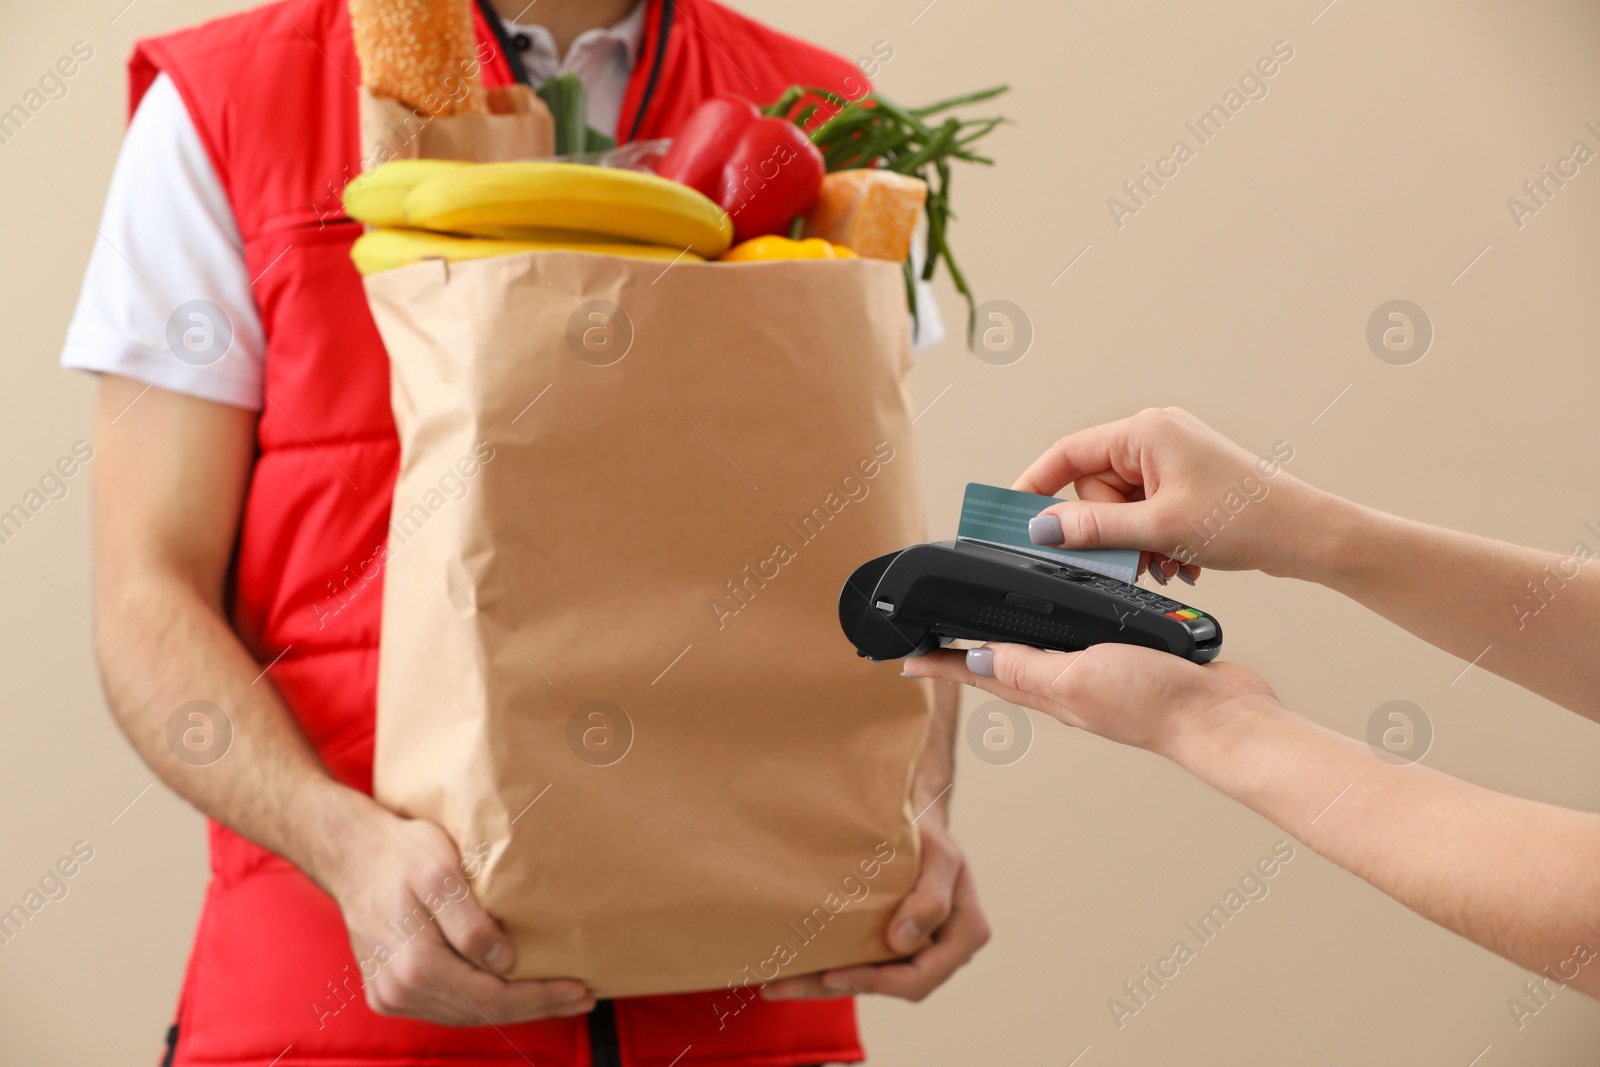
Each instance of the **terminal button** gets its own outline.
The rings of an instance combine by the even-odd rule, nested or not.
[[[1041,614],[1050,614],[1053,610],[1053,605],[1048,601],[1014,592],[1009,592],[1003,597],[1006,603],[1015,607]]]

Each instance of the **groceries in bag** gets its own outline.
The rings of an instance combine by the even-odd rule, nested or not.
[[[765,262],[800,259],[814,260],[859,258],[852,249],[818,238],[799,240],[772,235],[767,235],[754,238],[736,245],[721,256],[719,262],[725,263],[746,262]]]
[[[410,265],[429,259],[441,259],[450,262],[506,255],[554,251],[567,251],[669,262],[703,262],[702,258],[692,253],[663,246],[594,239],[573,239],[559,236],[552,240],[507,240],[465,237],[410,229],[387,228],[370,231],[357,239],[350,253],[359,273],[363,276]]]
[[[999,116],[965,120],[945,113],[958,106],[986,101],[1008,91],[1004,85],[917,108],[905,108],[874,92],[848,100],[824,89],[793,86],[764,109],[729,93],[712,97],[692,112],[660,159],[620,166],[552,160],[475,163],[457,160],[395,160],[360,175],[346,187],[345,204],[351,217],[375,227],[396,227],[505,241],[531,241],[599,253],[599,246],[622,241],[672,248],[706,260],[721,257],[733,246],[742,249],[727,262],[796,258],[829,258],[770,243],[742,248],[754,238],[818,238],[858,255],[902,263],[914,312],[912,240],[925,214],[927,223],[921,278],[930,279],[941,262],[971,308],[974,298],[948,244],[951,162],[993,163],[973,146],[1007,120]],[[582,86],[568,81],[541,85],[540,94],[557,103],[556,144],[588,148],[590,132],[581,117]],[[367,264],[389,262],[388,257],[368,254]],[[562,230],[560,239],[536,231]]]
[[[459,259],[562,248],[580,252],[696,262],[724,253],[732,239],[732,225],[712,202],[694,190],[651,174],[617,168],[541,161],[478,164],[403,160],[388,163],[352,181],[345,191],[345,209],[354,218],[377,228],[360,238],[352,254],[363,274],[404,265],[426,258]],[[418,237],[424,231],[439,239],[430,243]],[[403,249],[402,255],[390,256],[387,249]]]

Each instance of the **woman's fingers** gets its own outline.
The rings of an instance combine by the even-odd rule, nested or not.
[[[1162,586],[1167,585],[1170,580],[1178,574],[1180,567],[1178,562],[1161,553],[1151,553],[1147,569],[1152,579]]]
[[[968,685],[1011,703],[1032,708],[1059,718],[1059,710],[1050,706],[1051,700],[1062,701],[1065,695],[1064,683],[1082,653],[1054,653],[1019,645],[992,644],[969,650],[942,649],[905,661],[902,670],[910,676],[938,678]]]
[[[1093,476],[1080,479],[1073,484],[1078,499],[1112,503],[1121,503],[1143,498],[1142,487],[1131,484],[1113,472],[1103,472]]]
[[[1130,486],[1144,484],[1136,458],[1136,450],[1129,447],[1130,419],[1124,419],[1101,426],[1091,427],[1060,439],[1032,464],[1014,484],[1015,489],[1043,495],[1052,495],[1065,486],[1096,475],[1113,474]]]
[[[1162,585],[1176,577],[1193,585],[1202,556],[1208,566],[1235,569],[1259,568],[1279,553],[1286,521],[1308,498],[1296,480],[1278,473],[1293,452],[1280,442],[1270,460],[1255,457],[1178,408],[1148,409],[1121,420],[1091,427],[1058,440],[1026,470],[1015,487],[1050,497],[1068,483],[1076,489],[1077,499],[1052,504],[1033,518],[1028,531],[1035,544],[1072,549],[1135,548],[1150,553],[1143,564]],[[1269,505],[1267,478],[1280,488]]]
[[[1116,742],[1157,751],[1198,722],[1203,730],[1219,721],[1214,714],[1237,697],[1271,696],[1271,689],[1250,670],[1223,661],[1202,666],[1164,651],[1114,642],[1103,642],[1076,653],[1057,653],[1011,644],[997,644],[964,651],[944,649],[904,662],[904,673],[914,676],[938,676],[973,686],[1008,703],[1043,713],[1070,727],[1085,730]]]
[[[1154,551],[1170,547],[1171,537],[1165,532],[1164,507],[1152,501],[1110,502],[1078,500],[1050,506],[1029,522],[1029,536],[1036,545],[1074,549],[1137,548]]]

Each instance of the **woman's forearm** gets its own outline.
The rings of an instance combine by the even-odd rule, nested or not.
[[[1190,729],[1164,749],[1165,754],[1218,790],[1262,814],[1318,852],[1429,919],[1525,967],[1600,997],[1600,882],[1600,817],[1490,791],[1418,765],[1398,766],[1384,761],[1367,747],[1286,711],[1269,699],[1246,698],[1229,707],[1216,724]]]
[[[1319,498],[1315,543],[1296,547],[1303,562],[1291,575],[1330,586],[1439,648],[1517,683],[1589,718],[1600,720],[1600,656],[1594,656],[1595,625],[1600,624],[1600,564],[1593,563],[1593,549],[1580,542],[1566,556],[1429,526],[1324,495]]]

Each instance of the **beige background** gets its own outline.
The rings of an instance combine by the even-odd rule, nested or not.
[[[981,297],[1012,300],[1032,318],[1033,349],[1014,366],[987,366],[950,339],[916,367],[930,525],[950,535],[965,481],[1007,482],[1056,435],[1151,404],[1183,404],[1257,452],[1290,441],[1295,473],[1355,498],[1427,520],[1565,551],[1600,514],[1594,465],[1600,163],[1591,164],[1519,231],[1505,199],[1600,125],[1600,15],[1592,5],[1475,0],[1393,5],[1357,0],[1167,6],[1150,3],[741,1],[750,12],[853,57],[892,45],[879,85],[909,102],[1007,80],[1014,126],[993,139],[997,169],[957,175],[958,249]],[[1506,1006],[1525,974],[1419,919],[1302,848],[1271,889],[1119,1033],[1105,1003],[1283,835],[1160,761],[1038,720],[1033,750],[1012,767],[989,767],[962,750],[954,815],[997,934],[982,957],[923,1006],[875,999],[859,1010],[874,1063],[889,1065],[1226,1063],[1591,1064],[1600,1006],[1569,990],[1518,1031]],[[150,778],[108,721],[89,658],[86,477],[0,550],[4,740],[0,747],[0,904],[9,906],[77,839],[92,843],[95,857],[0,955],[0,1063],[152,1063],[174,1001],[206,873],[201,819]],[[0,153],[0,228],[8,241],[0,303],[9,352],[0,399],[0,507],[9,507],[90,427],[91,384],[54,368],[120,136],[130,41],[239,6],[218,0],[100,0],[84,5],[11,5],[0,41],[0,105],[9,106],[79,38],[96,56]],[[1437,731],[1428,764],[1500,789],[1600,810],[1600,729],[1425,646],[1318,588],[1255,576],[1211,575],[1192,598],[1226,621],[1230,656],[1262,670],[1304,714],[1356,736],[1380,702],[1405,697],[1425,708]],[[1120,231],[1104,203],[1280,39],[1296,51],[1269,88]],[[1368,314],[1397,296],[1419,302],[1436,326],[1432,351],[1410,368],[1382,364],[1363,341]]]

